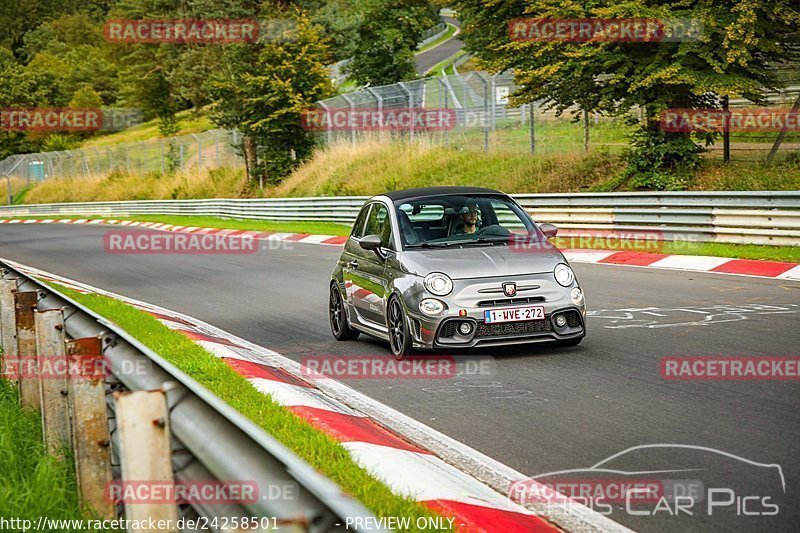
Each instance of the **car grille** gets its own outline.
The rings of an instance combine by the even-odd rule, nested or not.
[[[568,327],[580,327],[582,326],[579,312],[574,310],[569,310],[562,313],[566,318]]]
[[[455,320],[450,320],[442,325],[439,335],[439,337],[451,337],[455,336],[457,332],[457,328],[460,322]]]
[[[480,338],[506,336],[524,336],[553,331],[549,319],[545,320],[539,320],[516,322],[489,324],[480,321],[477,326],[476,338]]]
[[[499,307],[511,305],[517,305],[539,303],[544,302],[546,299],[542,296],[536,296],[534,297],[515,298],[505,299],[485,300],[478,302],[478,307]]]

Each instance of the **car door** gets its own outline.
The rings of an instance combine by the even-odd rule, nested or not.
[[[361,320],[371,326],[385,331],[385,311],[388,294],[388,281],[385,275],[385,259],[379,254],[370,250],[365,250],[358,245],[358,250],[353,250],[353,258],[345,266],[345,278],[350,280],[349,294],[355,310]],[[374,202],[368,215],[362,236],[373,235],[380,235],[384,250],[380,253],[385,254],[392,248],[392,230],[388,207],[382,203]]]

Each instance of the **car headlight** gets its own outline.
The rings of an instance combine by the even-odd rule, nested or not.
[[[557,282],[562,286],[566,287],[572,284],[575,278],[574,273],[568,265],[561,263],[556,266],[554,270],[554,276]]]
[[[427,298],[422,300],[419,304],[419,308],[422,313],[429,316],[436,316],[440,314],[444,311],[445,307],[444,303],[436,299],[431,298]]]
[[[452,280],[446,275],[442,273],[430,273],[424,279],[424,287],[431,293],[438,296],[444,296],[450,293],[453,288]]]
[[[584,297],[583,293],[581,289],[577,287],[572,289],[570,294],[572,302],[576,305],[582,305],[584,301]]]

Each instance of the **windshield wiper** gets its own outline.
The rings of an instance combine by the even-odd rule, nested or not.
[[[468,241],[464,241],[465,244],[492,244],[490,245],[499,244],[507,244],[509,240],[507,237],[498,237],[491,238],[487,237],[482,237],[474,239]]]
[[[410,244],[406,245],[406,248],[421,248],[442,247],[446,247],[457,244],[462,244],[464,241],[449,241],[445,242],[425,242],[414,244]]]

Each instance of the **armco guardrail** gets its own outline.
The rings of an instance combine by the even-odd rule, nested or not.
[[[664,240],[690,240],[750,244],[800,245],[800,191],[721,192],[659,192],[544,194],[520,194],[513,197],[540,222],[551,222],[574,233],[583,230],[637,231],[641,230],[662,232]],[[0,216],[24,216],[93,215],[117,217],[160,214],[169,215],[200,215],[238,219],[297,220],[352,222],[366,196],[266,199],[222,199],[104,202],[24,205],[0,207]]]
[[[276,440],[183,372],[112,323],[12,266],[1,261],[0,312],[5,357],[38,353],[39,375],[18,375],[23,403],[28,398],[37,404],[49,391],[52,401],[42,402],[42,408],[50,409],[53,403],[68,401],[73,423],[93,425],[93,434],[74,430],[62,429],[59,436],[68,443],[75,443],[77,470],[82,474],[82,460],[92,463],[106,475],[77,476],[83,503],[87,494],[93,494],[104,510],[102,517],[112,518],[116,511],[103,497],[109,488],[86,486],[95,480],[107,483],[111,478],[135,485],[150,480],[174,479],[185,485],[201,484],[216,480],[222,483],[247,483],[258,488],[255,497],[242,502],[190,502],[179,509],[162,505],[126,507],[126,519],[133,519],[128,513],[156,512],[192,520],[205,516],[210,524],[233,524],[233,519],[249,518],[249,525],[268,522],[256,529],[317,532],[346,531],[346,517],[365,517],[357,524],[375,521],[369,511]],[[60,335],[60,342],[45,344],[58,357],[75,356],[73,348],[64,349],[64,332],[69,338],[93,341],[95,353],[79,355],[95,357],[103,363],[100,377],[75,380],[70,357],[69,387],[46,385],[41,372],[43,358],[51,356],[41,350],[42,338]],[[163,418],[152,414],[127,434],[136,437],[136,446],[120,446],[125,425],[120,419],[120,397],[126,391],[144,391],[163,394]],[[168,478],[154,477],[132,478],[129,459],[146,453],[149,444],[144,435],[155,425],[167,431],[166,450],[172,449],[172,464],[166,463]],[[73,391],[74,382],[100,382],[93,397],[98,405],[87,418],[88,401],[78,400],[79,393]],[[40,319],[52,310],[60,311],[52,318],[56,327],[39,327]],[[111,445],[111,465],[106,452],[105,465],[96,461],[99,450]],[[290,493],[275,497],[270,488],[292,486]],[[24,327],[19,317],[26,312],[36,319],[36,328],[29,319]],[[152,463],[144,466],[145,474],[159,474]],[[106,404],[112,411],[106,426]],[[208,526],[221,531],[229,526]],[[45,421],[45,435],[49,442],[48,425]],[[156,459],[165,457],[163,453],[153,455]]]

